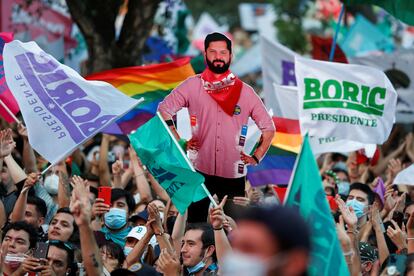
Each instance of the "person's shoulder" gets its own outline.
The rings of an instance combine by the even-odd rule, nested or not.
[[[257,94],[254,89],[253,87],[246,83],[242,81],[242,93],[245,93],[249,95],[254,94],[252,95],[257,95]]]
[[[188,78],[184,80],[183,83],[190,83],[199,82],[201,81],[201,77],[200,74],[195,74],[197,75],[194,75],[187,77]]]

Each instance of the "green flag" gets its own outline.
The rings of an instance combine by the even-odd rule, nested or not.
[[[191,164],[187,158],[175,139],[171,135],[165,123],[157,116],[155,116],[139,128],[133,133],[129,135],[130,142],[140,158],[143,164],[147,167],[149,171],[166,191],[170,197],[173,203],[182,215],[191,203],[198,201],[207,196],[201,185],[204,181],[204,177],[200,174],[194,171]]]
[[[349,271],[343,255],[337,235],[335,226],[325,194],[322,187],[321,177],[309,143],[308,135],[306,135],[300,152],[296,162],[294,172],[285,201],[285,205],[297,207],[304,218],[310,227],[311,235],[311,259],[308,271],[310,275],[337,275],[335,276],[349,275]]]
[[[370,4],[378,6],[384,9],[395,17],[406,23],[410,25],[414,25],[414,1],[408,0],[346,0],[343,2],[347,5],[364,4]]]

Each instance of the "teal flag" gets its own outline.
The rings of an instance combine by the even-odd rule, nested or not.
[[[375,25],[361,15],[357,15],[354,23],[350,28],[343,40],[340,41],[341,48],[346,54],[347,58],[364,55],[368,54],[370,52],[377,51],[392,52],[394,49],[394,42],[392,36],[388,36],[384,33],[390,33],[388,32],[383,32]]]
[[[402,21],[410,25],[414,25],[414,1],[410,0],[346,0],[342,1],[347,5],[364,4],[369,4],[378,6],[384,9],[392,15]]]
[[[204,177],[193,170],[191,164],[176,141],[171,135],[164,122],[160,120],[159,116],[155,116],[139,128],[133,133],[129,135],[131,144],[143,163],[149,171],[166,191],[170,197],[173,203],[182,215],[191,203],[201,200],[207,196],[201,185],[204,181]]]
[[[309,275],[334,275],[336,276],[349,275],[349,271],[338,240],[335,226],[322,185],[321,177],[309,143],[308,134],[304,139],[301,151],[297,159],[294,174],[289,187],[288,193],[285,199],[285,205],[298,208],[300,212],[310,227],[311,235],[311,261],[308,269]]]

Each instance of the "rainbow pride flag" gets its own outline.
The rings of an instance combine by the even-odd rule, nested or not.
[[[299,120],[288,119],[279,117],[272,117],[276,127],[276,132],[268,152],[258,166],[249,166],[248,169],[247,178],[252,186],[258,186],[271,184],[276,185],[288,185],[293,169],[297,154],[299,152],[302,140],[300,132]]]
[[[98,80],[107,82],[111,84],[119,90],[129,96],[138,99],[144,96],[144,102],[128,113],[116,122],[116,124],[105,130],[105,132],[115,134],[128,134],[142,125],[155,115],[158,106],[165,96],[169,94],[172,90],[187,78],[195,74],[190,62],[190,58],[183,58],[173,62],[142,66],[137,66],[124,68],[114,69],[90,75],[85,78],[89,80]]]

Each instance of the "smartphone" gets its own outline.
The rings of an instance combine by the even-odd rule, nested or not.
[[[37,244],[34,252],[33,257],[40,259],[46,259],[48,254],[49,244],[44,242],[38,242]]]
[[[110,205],[111,205],[111,190],[112,188],[108,186],[100,186],[102,187],[98,187],[98,198],[102,198],[103,199],[105,204]]]

